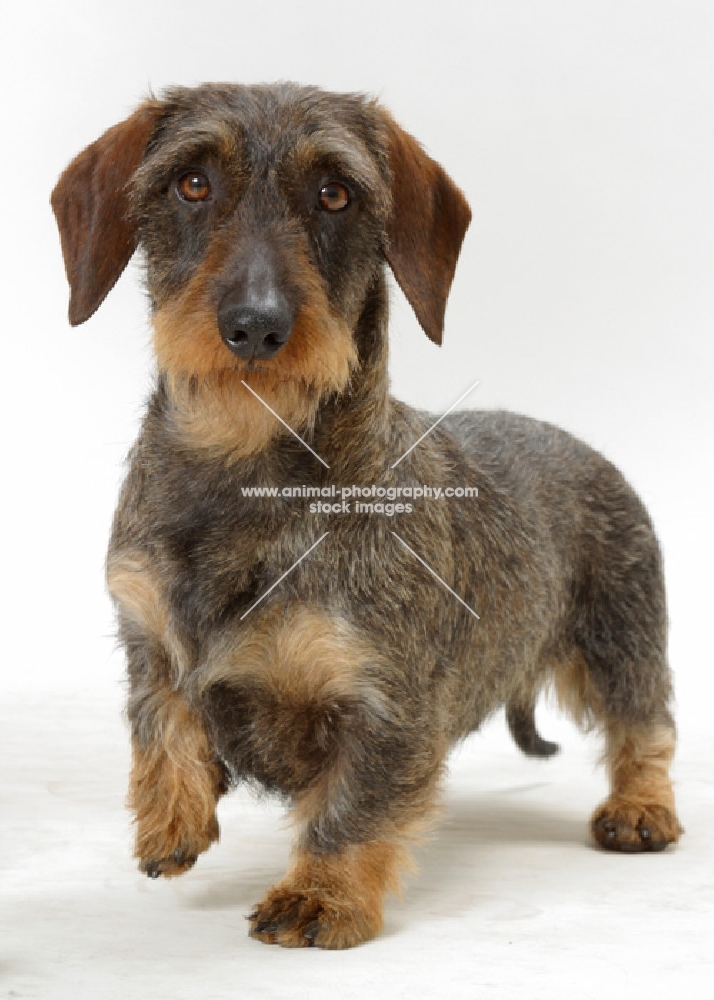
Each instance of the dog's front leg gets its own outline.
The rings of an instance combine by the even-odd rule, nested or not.
[[[219,828],[215,812],[218,799],[226,789],[225,770],[215,757],[202,718],[178,693],[160,687],[155,689],[138,710],[130,704],[130,713],[133,717],[132,764],[128,801],[135,818],[135,853],[140,869],[152,878],[177,876],[191,868],[199,855],[218,839]]]
[[[421,836],[434,819],[442,759],[425,754],[415,756],[410,764],[402,758],[402,773],[390,773],[390,760],[371,759],[368,770],[380,785],[358,780],[357,769],[340,760],[296,804],[296,817],[303,830],[285,878],[272,888],[250,916],[252,936],[265,943],[294,948],[316,946],[328,949],[346,949],[374,937],[382,929],[384,900],[389,891],[399,896],[402,871],[415,868],[408,849],[410,843]]]
[[[265,943],[276,943],[286,947],[307,947],[315,945],[328,949],[342,949],[352,947],[375,936],[382,928],[384,896],[388,890],[399,893],[399,870],[405,867],[412,867],[406,850],[397,841],[384,839],[360,844],[344,845],[334,853],[318,853],[300,845],[295,851],[286,878],[272,888],[250,916],[252,935]]]
[[[119,633],[127,652],[129,683],[128,715],[132,728],[132,763],[128,801],[135,818],[135,853],[141,870],[153,878],[177,876],[192,867],[199,855],[218,839],[219,830],[215,812],[217,801],[227,786],[227,772],[215,753],[200,711],[190,704],[178,681],[187,666],[178,641],[172,638],[167,607],[159,577],[143,556],[133,554],[111,554],[108,566],[108,585],[119,611]]]

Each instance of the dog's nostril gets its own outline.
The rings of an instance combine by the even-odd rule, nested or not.
[[[266,347],[276,349],[282,346],[286,339],[275,332],[271,332],[262,337],[262,345]],[[247,344],[251,338],[249,333],[243,330],[236,330],[227,338],[230,343],[237,345]]]
[[[261,301],[257,305],[243,301],[243,297],[236,303],[233,298],[237,293],[233,292],[220,304],[217,315],[219,331],[228,348],[239,357],[246,359],[271,358],[283,347],[290,337],[293,323],[293,313],[288,303],[281,300],[266,304]]]

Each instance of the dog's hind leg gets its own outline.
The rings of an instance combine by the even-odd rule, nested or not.
[[[678,840],[683,831],[677,818],[669,769],[675,749],[676,733],[670,709],[671,681],[666,654],[666,612],[660,553],[652,528],[640,504],[629,490],[619,493],[616,515],[612,513],[606,528],[591,537],[593,559],[583,574],[575,594],[573,628],[576,650],[568,666],[556,671],[556,685],[561,702],[570,707],[577,720],[604,733],[606,744],[604,758],[610,774],[610,796],[596,809],[591,822],[592,837],[604,848],[626,852],[657,851]]]
[[[634,726],[611,720],[606,731],[606,756],[611,785],[610,795],[596,810],[591,821],[592,836],[604,848],[626,852],[659,851],[679,839],[682,829],[677,818],[669,769],[675,747],[675,731],[671,720],[648,725]]]
[[[604,761],[607,767],[610,784],[610,795],[595,811],[591,820],[591,832],[596,842],[604,848],[629,853],[660,850],[679,839],[682,829],[677,818],[669,770],[676,744],[675,727],[668,709],[664,707],[648,717],[636,712],[636,691],[632,692],[633,701],[629,712],[623,712],[622,698],[625,693],[621,685],[616,697],[610,697],[594,685],[582,657],[576,655],[568,666],[561,665],[556,674],[556,686],[560,703],[573,714],[575,720],[586,728],[595,728],[603,732],[605,739]],[[657,685],[656,672],[646,664],[628,675],[635,684]]]

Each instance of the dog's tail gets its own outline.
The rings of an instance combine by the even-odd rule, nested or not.
[[[512,738],[521,751],[528,756],[540,758],[548,758],[558,753],[560,748],[558,744],[543,739],[538,732],[535,723],[535,707],[533,701],[525,705],[521,702],[512,702],[506,705],[506,719]]]

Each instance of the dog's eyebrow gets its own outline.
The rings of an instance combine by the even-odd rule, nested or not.
[[[378,191],[385,182],[374,159],[361,139],[354,135],[346,135],[344,131],[336,132],[328,130],[321,130],[307,137],[298,138],[291,156],[302,161],[329,161],[331,165],[335,164],[358,184],[367,190]]]
[[[134,176],[134,187],[141,188],[148,186],[155,181],[157,177],[165,177],[177,168],[210,155],[214,156],[218,159],[228,159],[236,163],[241,143],[236,131],[219,123],[206,122],[199,126],[187,125],[175,129],[167,130],[165,134],[160,130],[154,142],[149,146],[143,162]]]

